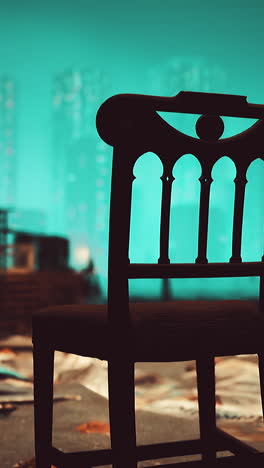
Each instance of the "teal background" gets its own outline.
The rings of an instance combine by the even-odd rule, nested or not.
[[[181,90],[220,92],[247,95],[249,102],[264,103],[263,69],[264,17],[262,2],[187,2],[171,0],[136,0],[130,3],[118,1],[64,0],[40,1],[0,0],[0,74],[14,80],[16,92],[15,135],[16,161],[16,178],[14,184],[14,207],[19,210],[42,213],[43,219],[42,230],[51,234],[68,235],[70,225],[66,215],[68,195],[73,203],[87,203],[87,211],[83,208],[81,246],[88,245],[104,291],[106,286],[108,199],[111,162],[111,149],[100,146],[94,127],[95,110],[106,97],[121,92],[172,95]],[[82,191],[75,197],[73,187],[55,203],[54,195],[58,181],[55,171],[65,163],[64,177],[73,178],[67,162],[71,153],[73,167],[76,150],[60,143],[56,127],[59,118],[54,111],[54,83],[57,76],[71,70],[85,70],[92,73],[99,72],[104,84],[101,91],[96,93],[89,117],[92,130],[80,144],[85,148],[89,143],[89,161],[83,170]],[[211,227],[211,237],[217,239],[216,246],[209,240],[209,259],[219,261],[230,256],[230,233],[228,229],[233,192],[231,181],[235,176],[231,162],[223,160],[215,170],[219,177],[224,176],[225,213],[217,213],[221,195],[220,181],[212,193],[214,209],[210,222],[216,219],[216,228]],[[244,259],[259,259],[263,246],[259,244],[263,231],[263,165],[258,161],[251,170],[256,173],[256,182],[247,195],[246,222],[251,226],[249,235],[243,239]],[[135,244],[131,247],[133,255],[151,260],[150,246],[157,233],[156,219],[152,216],[153,196],[158,198],[160,186],[160,169],[156,158],[146,159],[148,166],[148,177],[156,177],[156,189],[144,199],[149,208],[144,208],[140,187],[137,196],[144,213],[149,215],[146,238],[142,237],[140,207],[135,211]],[[209,280],[202,286],[200,282],[184,282],[185,286],[172,285],[173,295],[203,295],[218,294],[230,296],[232,290],[241,295],[255,295],[257,285],[254,279],[226,280],[211,284]],[[190,183],[179,176],[181,187],[190,214],[178,235],[178,241],[184,240],[184,247],[179,252],[176,240],[171,246],[171,257],[184,262],[184,253],[188,258],[196,251],[191,239],[184,234],[191,229],[189,222],[195,220],[196,192],[193,188],[189,199]],[[96,188],[94,175],[98,169],[93,164],[100,151],[104,156],[104,181],[100,191]],[[142,285],[132,285],[135,294],[160,296],[160,285],[146,282]],[[95,190],[104,201],[101,228],[95,229],[96,207],[93,196]],[[230,135],[247,127],[249,123],[235,122],[229,119],[225,135]],[[177,119],[170,123],[193,135],[193,118],[180,123]],[[187,173],[193,174],[197,168],[194,160],[186,155]],[[183,78],[177,79],[180,65],[192,71]],[[79,269],[85,265],[77,262],[72,253],[72,264]],[[73,220],[74,232],[78,244],[78,223]],[[67,140],[67,129],[63,128],[61,138]],[[38,230],[33,218],[31,223],[30,230]],[[176,203],[176,193],[174,210],[182,210]],[[138,185],[142,175],[138,168]],[[87,221],[87,237],[84,231]],[[2,207],[8,203],[1,200]]]

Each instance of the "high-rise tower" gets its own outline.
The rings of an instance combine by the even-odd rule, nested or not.
[[[0,77],[0,208],[8,208],[15,204],[17,175],[16,174],[16,113],[16,104],[15,81],[7,77]]]
[[[106,154],[110,149],[102,144],[96,130],[95,121],[96,113],[99,106],[109,93],[109,86],[106,92],[106,78],[104,74],[93,70],[70,70],[57,75],[54,84],[53,108],[54,118],[53,149],[54,159],[53,163],[54,187],[53,225],[56,232],[66,235],[70,239],[71,249],[71,264],[79,269],[85,267],[91,257],[99,270],[100,260],[106,257],[108,200],[109,192],[109,179],[111,163],[111,158]]]

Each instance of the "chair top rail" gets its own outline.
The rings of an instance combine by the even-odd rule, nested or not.
[[[114,106],[121,104],[131,105],[141,107],[142,105],[146,109],[158,111],[176,112],[198,114],[209,114],[247,118],[262,119],[264,116],[264,105],[248,103],[246,96],[198,92],[180,91],[176,96],[169,97],[134,94],[120,94],[110,97],[104,104]]]
[[[228,277],[245,277],[260,276],[264,275],[264,262],[252,262],[230,263],[224,262],[226,263],[208,263],[204,264],[194,263],[181,263],[159,264],[151,264],[153,263],[146,264],[132,263],[127,265],[128,279],[145,278],[193,278]]]

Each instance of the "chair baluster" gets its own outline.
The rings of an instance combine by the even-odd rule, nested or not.
[[[199,180],[201,184],[200,197],[199,227],[198,248],[198,256],[196,259],[196,263],[208,263],[207,256],[207,248],[208,226],[209,203],[210,195],[210,190],[211,184],[213,180],[211,176],[211,170],[204,171],[203,168],[203,172]]]
[[[165,168],[162,177],[161,175],[162,185],[162,196],[161,211],[160,234],[160,256],[157,263],[170,263],[168,252],[169,244],[169,235],[170,215],[171,195],[172,183],[174,179],[171,168]]]
[[[242,262],[241,253],[242,226],[243,221],[244,201],[245,193],[245,189],[247,181],[245,171],[238,172],[236,178],[234,179],[235,185],[235,198],[234,207],[233,228],[232,251],[232,255],[230,259],[230,263]]]

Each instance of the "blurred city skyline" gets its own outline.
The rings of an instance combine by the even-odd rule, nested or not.
[[[85,212],[88,208],[82,194],[74,196],[73,183],[77,176],[72,169],[71,162],[78,153],[79,163],[90,167],[89,176],[93,177],[99,199],[94,200],[94,212],[87,222],[92,251],[101,256],[99,270],[106,271],[107,235],[107,213],[96,218],[96,213],[104,211],[108,201],[107,195],[101,203],[103,189],[108,195],[111,160],[111,149],[102,145],[96,135],[95,122],[96,110],[104,99],[116,93],[132,93],[173,95],[182,90],[218,92],[247,95],[249,102],[264,103],[264,87],[262,81],[264,32],[263,28],[264,8],[260,2],[222,2],[218,5],[210,2],[183,2],[172,0],[137,0],[130,4],[116,0],[96,2],[89,0],[49,0],[44,3],[32,1],[2,0],[0,8],[0,75],[14,82],[15,102],[14,142],[16,171],[14,175],[14,200],[17,209],[44,212],[47,233],[67,234],[64,210],[67,204],[71,217],[73,212],[70,204],[78,203],[83,233],[85,228]],[[60,140],[54,117],[54,100],[56,96],[56,81],[59,77],[84,73],[102,77],[103,87],[98,79],[90,94],[94,94],[94,102],[78,105],[78,96],[73,99],[75,107],[81,105],[83,116],[88,110],[90,126],[94,126],[91,134],[82,133],[75,146],[69,144],[66,125],[62,124],[64,136]],[[56,186],[56,171],[59,167],[64,179],[59,181],[66,191],[63,199],[58,199],[57,209],[54,204],[54,196],[60,197]],[[91,232],[91,222],[102,227],[98,232]],[[101,162],[94,166],[86,161],[88,157]],[[87,242],[85,236],[81,233],[79,242]],[[86,191],[91,195],[94,184]],[[61,166],[65,152],[65,167]],[[96,246],[96,236],[100,239]],[[64,99],[67,93],[64,89]]]

